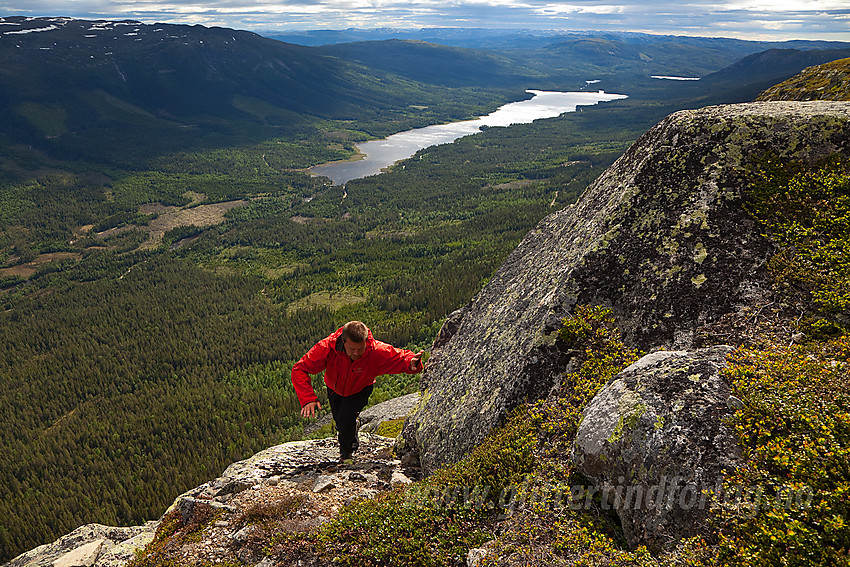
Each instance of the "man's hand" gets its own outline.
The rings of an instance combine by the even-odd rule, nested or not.
[[[304,405],[301,409],[301,417],[315,417],[316,412],[321,409],[321,404],[317,401],[313,402],[310,402]]]
[[[413,358],[412,357],[409,364],[409,368],[412,373],[419,369],[421,363],[421,359],[425,351],[420,351],[415,354]]]

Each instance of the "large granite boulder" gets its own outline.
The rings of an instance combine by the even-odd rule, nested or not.
[[[725,345],[692,351],[659,351],[645,356],[615,376],[593,399],[585,409],[573,448],[572,459],[578,470],[591,481],[607,504],[615,509],[620,518],[625,538],[634,547],[643,544],[656,551],[682,538],[709,533],[704,523],[712,502],[709,492],[716,495],[725,473],[741,465],[741,454],[734,431],[723,422],[733,411],[736,401],[720,372],[726,365],[726,356],[735,350]]]
[[[834,153],[850,154],[850,104],[838,102],[768,102],[711,107],[672,114],[646,133],[587,189],[577,203],[545,218],[529,233],[482,290],[469,304],[451,316],[439,336],[422,379],[423,398],[404,426],[404,450],[418,456],[425,472],[463,458],[522,400],[541,398],[558,386],[571,356],[555,339],[557,329],[577,303],[611,306],[626,343],[648,350],[661,347],[686,349],[692,347],[695,328],[748,306],[769,302],[770,282],[764,264],[774,249],[742,207],[754,162],[767,155],[811,164]]]

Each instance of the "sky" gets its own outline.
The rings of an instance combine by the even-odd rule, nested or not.
[[[633,0],[301,0],[0,0],[0,16],[64,16],[85,19],[133,19],[148,23],[198,24],[256,31],[287,31],[316,29],[457,27],[474,28],[523,28],[553,30],[637,31],[647,33],[738,38],[764,40],[815,39],[850,41],[850,0],[664,0],[653,2]]]

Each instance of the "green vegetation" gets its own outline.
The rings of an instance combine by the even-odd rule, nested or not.
[[[402,492],[394,492],[374,501],[358,502],[346,508],[335,518],[321,528],[315,539],[316,548],[319,554],[328,558],[334,558],[336,563],[353,567],[365,565],[418,565],[427,566],[452,565],[470,549],[490,539],[488,535],[480,530],[480,512],[462,507],[454,508],[408,505]]]
[[[725,510],[730,527],[722,539],[723,557],[732,565],[772,564],[793,565],[850,565],[850,525],[846,522],[850,514],[850,380],[850,339],[846,327],[850,295],[848,249],[850,242],[850,174],[846,161],[834,158],[821,167],[808,168],[766,160],[751,196],[750,210],[780,247],[770,263],[781,299],[804,306],[806,315],[798,320],[798,330],[804,331],[805,343],[788,345],[772,342],[738,351],[726,373],[744,404],[732,422],[739,434],[748,466],[737,471],[727,482],[750,489],[761,506],[756,510]]]
[[[752,499],[759,505],[757,510],[726,510],[730,526],[722,541],[724,556],[730,565],[850,566],[850,525],[847,520],[850,516],[850,390],[847,383],[850,370],[850,336],[838,339],[791,346],[778,345],[765,349],[747,349],[737,353],[725,375],[733,382],[735,392],[744,402],[744,407],[736,413],[733,423],[742,443],[747,467],[740,469],[727,481],[730,486],[744,486],[754,494]]]
[[[795,165],[780,165],[777,160],[768,159],[759,172],[759,182],[754,188],[749,211],[767,228],[770,237],[781,247],[780,252],[771,258],[769,266],[774,274],[777,284],[786,293],[802,294],[805,303],[813,303],[816,311],[841,323],[850,323],[848,316],[850,309],[850,163],[835,157],[822,167],[811,169]]]

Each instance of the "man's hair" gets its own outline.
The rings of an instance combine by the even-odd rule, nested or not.
[[[367,340],[369,331],[365,324],[359,321],[350,321],[344,325],[341,336],[344,340],[348,339],[356,343],[361,343]]]

